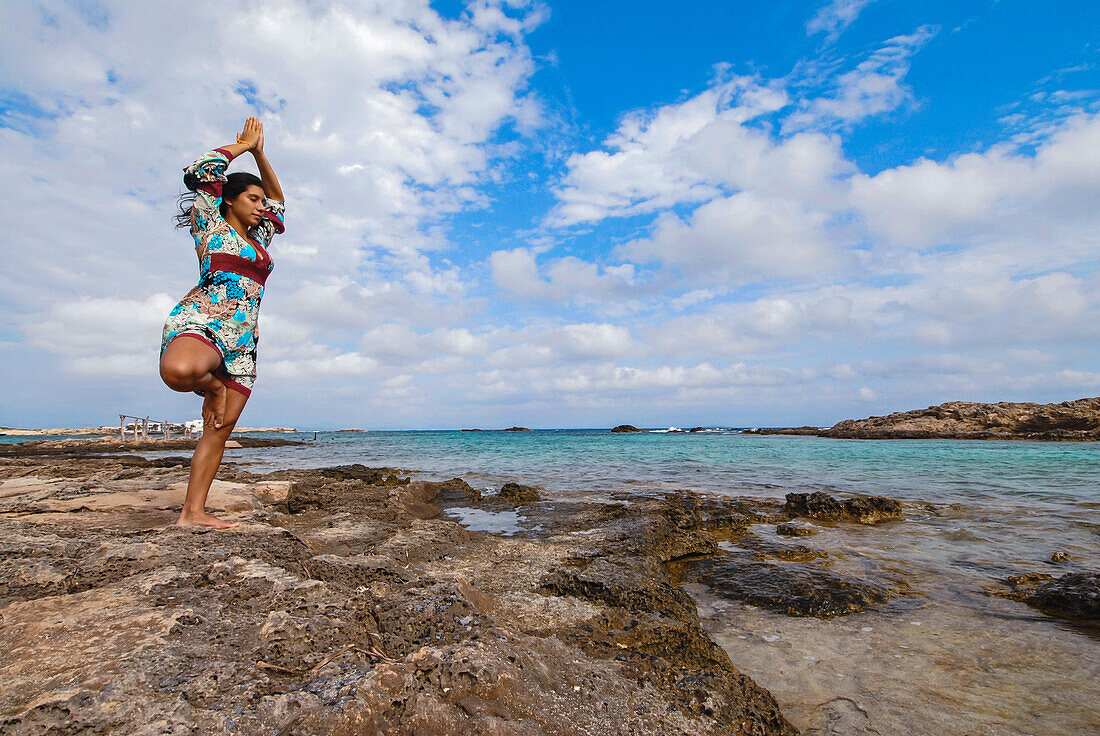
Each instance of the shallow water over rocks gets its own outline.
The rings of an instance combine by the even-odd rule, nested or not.
[[[852,524],[821,524],[813,538],[799,540],[827,553],[831,571],[865,578],[884,573],[905,578],[910,590],[885,604],[829,620],[785,615],[724,597],[722,589],[697,582],[684,584],[695,600],[706,630],[729,654],[732,661],[774,694],[790,721],[805,734],[922,736],[935,733],[981,736],[1075,736],[1097,733],[1100,717],[1100,629],[1047,616],[1022,602],[986,594],[1007,574],[1041,570],[1058,577],[1069,570],[1047,562],[1054,546],[1072,547],[1073,568],[1098,567],[1095,547],[1088,548],[1086,539],[1053,533],[1059,524],[1010,507],[997,510],[929,506],[907,507],[905,520],[871,528]],[[1044,539],[1024,555],[1019,539],[997,545],[997,530],[1013,530],[1026,539]],[[774,532],[760,524],[751,530],[765,538]],[[795,543],[776,535],[774,543]]]

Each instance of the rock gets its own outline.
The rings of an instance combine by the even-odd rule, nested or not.
[[[781,523],[776,526],[776,533],[783,536],[801,537],[816,534],[816,530],[809,527],[790,523]]]
[[[471,503],[479,503],[482,499],[482,495],[480,491],[472,487],[464,480],[457,477],[444,482],[439,485],[439,490],[436,496],[436,501],[448,502]]]
[[[615,433],[641,433],[648,432],[648,430],[640,429],[632,425],[626,424],[622,425],[619,425],[610,430]]]
[[[5,663],[0,703],[1,733],[345,733],[611,733],[797,736],[770,694],[734,667],[726,653],[705,634],[692,601],[667,573],[664,562],[717,552],[698,495],[684,493],[652,498],[530,504],[525,510],[545,529],[523,539],[475,533],[440,515],[434,506],[448,493],[461,500],[475,491],[458,478],[443,484],[398,479],[393,471],[356,465],[255,475],[230,468],[217,492],[230,499],[250,488],[242,526],[225,532],[170,526],[177,510],[102,503],[109,497],[143,499],[187,483],[187,465],[155,467],[140,457],[0,458],[3,503],[41,504],[36,513],[0,514],[0,649]],[[285,489],[284,501],[268,506],[255,488]]]
[[[187,480],[167,484],[162,490],[117,488],[117,483],[107,483],[75,492],[66,481],[55,479],[38,479],[32,483],[21,482],[9,490],[9,480],[0,484],[0,512],[32,513],[90,511],[103,512],[124,511],[180,511],[187,489]],[[290,490],[290,483],[283,481],[265,481],[250,483],[213,480],[205,507],[212,512],[244,512],[285,503]],[[116,475],[115,481],[130,481],[135,478],[130,471]]]
[[[1004,439],[1100,441],[1100,396],[1053,404],[1041,404],[1021,402],[978,403],[957,401],[921,409],[859,419],[844,420],[827,429],[808,426],[792,428],[770,428],[746,430],[746,434],[771,434],[814,435],[832,438],[863,439]]]
[[[150,460],[150,467],[167,468],[181,466],[189,466],[191,459],[187,457],[179,456],[171,456],[167,457]]]
[[[776,521],[786,517],[776,514],[767,512],[758,505],[739,499],[704,498],[698,501],[699,512],[701,516],[700,527],[727,535],[739,532],[752,524]]]
[[[406,485],[410,482],[410,478],[401,478],[396,475],[402,471],[391,468],[370,468],[357,463],[352,465],[336,466],[321,469],[317,471],[322,477],[341,480],[358,480],[370,485],[397,486]]]
[[[504,484],[497,495],[493,497],[494,501],[511,505],[519,505],[541,501],[541,496],[535,488],[515,483],[510,482]]]
[[[532,430],[528,428],[524,427],[517,426],[513,426],[505,429],[498,430],[504,432],[531,432]]]
[[[773,563],[755,560],[748,556],[733,554],[692,563],[692,576],[711,588],[711,594],[740,601],[792,616],[807,616],[826,618],[854,613],[889,600],[891,593],[886,587],[853,577],[829,571],[818,565],[805,565],[789,563]]]
[[[804,425],[804,426],[789,428],[756,428],[744,430],[743,434],[770,435],[803,435],[816,436],[822,434],[822,429],[814,426]]]
[[[1054,564],[1059,564],[1067,561],[1071,558],[1068,552],[1062,551],[1057,551],[1050,556],[1049,561]]]
[[[546,576],[540,583],[538,591],[548,595],[571,595],[585,600],[601,602],[633,612],[656,611],[675,619],[687,616],[695,607],[689,596],[680,588],[669,583],[654,579],[644,563],[624,564],[618,560],[614,562],[604,559],[596,559],[581,568],[565,568],[559,569]]]
[[[801,545],[779,544],[751,537],[741,543],[764,559],[772,559],[790,562],[810,562],[821,559],[828,560],[829,556],[826,552]]]
[[[1044,573],[1026,573],[1009,576],[1003,580],[1004,582],[1016,589],[1033,588],[1039,584],[1048,581],[1053,580],[1054,576]]]
[[[902,505],[897,500],[882,496],[860,497],[840,501],[822,492],[807,493],[791,493],[786,495],[785,512],[793,515],[825,520],[849,520],[864,524],[876,524],[885,521],[899,519],[902,515]]]
[[[993,404],[969,402],[950,402],[924,409],[840,422],[820,434],[827,437],[864,439],[931,438],[982,439],[1085,440],[1100,440],[1100,397],[1050,404],[1000,402]]]
[[[1100,573],[1068,573],[1057,579],[1040,584],[1025,599],[1025,603],[1054,616],[1094,624],[1100,624]]]

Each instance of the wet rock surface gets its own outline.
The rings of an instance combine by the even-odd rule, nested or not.
[[[1056,616],[1100,625],[1100,573],[1068,573],[1055,580],[1041,584],[1025,599],[1029,605]]]
[[[893,592],[884,585],[828,570],[823,564],[794,564],[762,560],[747,554],[735,553],[698,561],[692,564],[686,577],[709,586],[711,594],[747,603],[788,615],[827,618],[851,614],[888,601]]]
[[[987,593],[1001,597],[1021,601],[1051,616],[1094,627],[1100,626],[1100,573],[1090,572],[1075,572],[1056,577],[1043,573],[1028,573],[1010,576],[1002,581],[1008,589],[990,588]]]
[[[882,496],[861,497],[840,500],[821,492],[811,493],[791,493],[786,495],[785,512],[793,515],[823,520],[844,521],[853,521],[863,524],[874,524],[902,518],[903,506],[897,500]]]
[[[27,457],[0,459],[0,644],[6,675],[0,694],[0,733],[486,734],[796,734],[769,693],[733,667],[727,655],[701,628],[694,604],[668,573],[668,564],[719,553],[718,539],[743,533],[746,525],[781,515],[777,507],[715,501],[684,493],[642,499],[625,495],[602,502],[525,502],[530,529],[512,538],[474,532],[440,515],[448,504],[492,505],[460,478],[440,484],[409,480],[396,471],[355,466],[255,475],[227,466],[211,492],[210,509],[243,525],[227,532],[171,527],[179,506],[174,494],[187,477],[187,463],[154,463],[134,456],[65,458]]]
[[[783,536],[798,537],[810,536],[816,533],[815,530],[807,526],[790,523],[781,523],[776,526],[776,533]]]

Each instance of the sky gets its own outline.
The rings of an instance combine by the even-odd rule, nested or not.
[[[275,266],[261,307],[258,379],[241,425],[382,429],[533,427],[820,425],[956,400],[1053,402],[1100,395],[1100,6],[1092,0],[836,0],[532,1],[523,0],[340,2],[277,0],[212,3],[14,0],[0,4],[0,376],[0,426],[110,426],[121,412],[179,421],[199,416],[199,398],[165,388],[156,372],[161,330],[169,310],[198,280],[193,242],[172,224],[183,168],[205,150],[231,142],[250,114],[265,122],[265,148],[287,194],[286,230],[271,246]],[[256,170],[246,154],[230,170]]]

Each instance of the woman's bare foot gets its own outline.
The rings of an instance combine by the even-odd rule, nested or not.
[[[225,529],[239,526],[240,522],[227,522],[204,512],[194,513],[189,513],[183,510],[175,525],[186,526],[198,526],[209,527],[217,529]]]
[[[204,422],[204,426],[209,426],[215,429],[219,429],[224,421],[226,407],[227,389],[225,385],[219,381],[215,380],[216,386],[206,390],[201,414]]]

